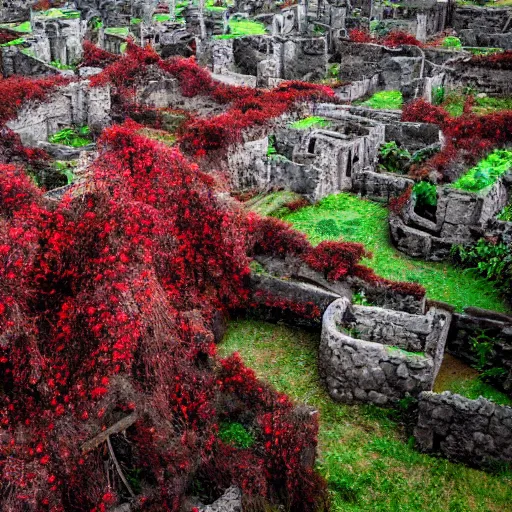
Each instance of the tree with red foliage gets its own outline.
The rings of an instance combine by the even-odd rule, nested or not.
[[[402,31],[392,31],[382,38],[373,37],[368,31],[359,29],[352,29],[349,33],[349,37],[352,42],[363,43],[372,43],[394,48],[401,46],[408,45],[421,47],[423,44],[410,34]]]

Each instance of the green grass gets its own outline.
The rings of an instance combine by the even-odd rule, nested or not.
[[[478,115],[484,115],[506,110],[512,110],[512,98],[510,97],[501,98],[491,97],[482,97],[476,96],[474,99],[474,106],[473,104],[472,112]],[[462,115],[465,101],[467,97],[466,95],[459,91],[451,91],[447,93],[446,97],[441,106],[453,117],[458,117]]]
[[[295,212],[289,212],[280,217],[290,222],[297,229],[307,234],[310,241],[315,245],[324,240],[336,240],[341,238],[348,241],[363,243],[367,249],[373,252],[373,258],[362,262],[374,269],[376,273],[386,278],[401,281],[417,282],[426,288],[428,298],[447,302],[453,305],[460,311],[467,306],[474,306],[503,312],[507,312],[508,308],[493,285],[483,278],[470,271],[458,268],[445,262],[429,262],[413,259],[396,250],[389,241],[388,210],[384,205],[372,202],[347,193],[328,196],[314,205],[303,208]]]
[[[372,97],[365,101],[355,103],[360,105],[375,109],[379,109],[400,110],[403,104],[403,99],[401,91],[383,91],[375,93]]]
[[[304,119],[299,120],[294,122],[289,125],[290,128],[300,130],[306,130],[312,128],[327,128],[331,126],[331,122],[326,119],[322,117],[316,116],[311,116]]]
[[[25,41],[25,39],[23,38],[17,38],[6,43],[0,44],[0,47],[4,47],[15,46],[23,44]]]
[[[302,197],[294,192],[287,191],[285,192],[276,192],[265,195],[262,194],[255,197],[249,201],[246,205],[250,210],[255,212],[262,216],[273,215],[289,211],[283,206],[287,203]]]
[[[129,28],[127,27],[110,27],[105,29],[105,34],[122,36],[127,37],[129,34]]]
[[[264,24],[255,21],[244,19],[236,20],[238,19],[230,19],[229,21],[230,33],[221,35],[214,36],[214,39],[229,39],[253,35],[263,35],[267,33]]]
[[[489,384],[485,383],[478,379],[462,379],[453,381],[449,389],[454,393],[456,393],[471,399],[477,399],[481,396],[498,404],[503,405],[512,406],[512,399]]]
[[[320,414],[319,449],[318,469],[327,479],[332,498],[332,512],[503,512],[512,510],[512,473],[488,474],[416,452],[400,425],[395,420],[394,411],[368,406],[350,406],[334,403],[329,397],[319,379],[317,369],[318,334],[282,326],[247,320],[238,320],[230,323],[224,342],[219,347],[220,354],[225,357],[236,351],[240,353],[248,366],[254,369],[259,377],[273,385],[276,389],[289,395],[293,399],[317,408]]]
[[[492,186],[498,179],[512,168],[512,151],[497,149],[490,153],[486,158],[482,160],[452,184],[453,187],[462,190],[474,192],[478,192]]]
[[[31,33],[32,31],[31,25],[30,21],[24,21],[26,22],[15,24],[17,23],[12,23],[0,24],[0,28],[7,28],[20,33]]]

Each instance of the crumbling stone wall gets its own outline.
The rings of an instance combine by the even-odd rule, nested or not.
[[[502,368],[503,373],[493,378],[493,384],[512,396],[512,317],[494,312],[471,307],[465,309],[464,313],[454,313],[448,340],[447,351],[468,364],[475,366],[483,365],[483,370]],[[478,342],[492,344],[487,351],[483,362],[479,357],[473,343]]]
[[[350,306],[348,299],[343,298],[334,302],[328,307],[323,316],[319,358],[319,367],[321,375],[325,380],[329,393],[334,400],[346,403],[373,403],[377,405],[390,405],[407,396],[418,396],[420,392],[431,389],[436,375],[441,363],[450,321],[449,312],[432,309],[424,316],[372,307]],[[351,336],[349,331],[342,332],[342,326],[355,327],[358,331],[358,339]],[[421,353],[411,354],[403,351],[421,350]]]
[[[0,48],[0,66],[1,72],[4,77],[8,77],[13,75],[32,76],[43,76],[59,74],[60,71],[42,60],[26,54],[15,46],[9,47]]]
[[[472,400],[446,391],[440,394],[429,392],[422,393],[419,398],[419,415],[414,432],[417,448],[424,452],[441,454],[447,458],[477,466],[487,465],[494,462],[512,462],[512,408],[498,405],[483,398]]]
[[[413,257],[420,257],[428,260],[439,261],[448,258],[452,244],[463,244],[475,241],[483,235],[486,225],[508,202],[508,184],[511,178],[507,175],[503,175],[484,195],[455,189],[449,186],[438,187],[438,201],[435,222],[419,216],[414,210],[414,206],[412,200],[403,209],[400,215],[390,213],[390,227],[391,239],[398,249]]]
[[[35,104],[29,103],[22,108],[16,119],[8,122],[7,126],[20,135],[22,141],[25,145],[34,146],[39,141],[45,141],[53,134],[63,128],[73,125],[87,125],[94,129],[104,128],[110,121],[110,89],[106,87],[90,88],[87,80],[79,83],[73,83],[61,88],[50,96],[47,102]]]
[[[29,18],[31,6],[35,4],[38,0],[2,0],[0,3],[0,22],[2,23],[9,22],[15,20],[25,20]]]
[[[482,93],[485,93],[491,96],[508,96],[512,95],[512,82],[510,79],[510,70],[491,69],[484,67],[475,66],[466,64],[464,61],[456,62],[447,72],[446,79],[446,86],[453,88],[457,88],[469,86],[477,90]]]

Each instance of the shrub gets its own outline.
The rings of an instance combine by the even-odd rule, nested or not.
[[[458,37],[450,36],[449,36],[444,38],[441,45],[446,48],[462,49],[462,45],[461,41]]]
[[[474,244],[463,246],[454,246],[452,250],[452,256],[455,263],[474,270],[491,281],[495,282],[503,292],[509,301],[512,299],[512,253],[511,246],[493,239],[488,239],[482,238]]]
[[[400,148],[394,140],[381,145],[379,149],[379,164],[384,169],[390,172],[402,174],[406,174],[410,166],[412,157],[408,150]]]
[[[324,241],[317,246],[311,249],[304,258],[304,261],[313,269],[324,274],[327,279],[335,281],[347,276],[352,275],[355,267],[363,257],[371,257],[370,253],[366,252],[362,244],[346,242],[340,242]]]
[[[376,93],[369,99],[361,103],[361,105],[376,109],[383,109],[398,110],[402,108],[403,101],[401,91],[382,91]]]

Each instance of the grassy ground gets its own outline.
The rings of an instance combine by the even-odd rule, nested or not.
[[[347,406],[334,403],[327,394],[318,378],[317,367],[318,335],[283,326],[248,320],[239,320],[231,323],[224,341],[219,348],[221,355],[226,356],[237,350],[259,376],[292,398],[318,408],[320,416],[319,453],[319,469],[327,479],[333,500],[332,512],[503,512],[512,511],[512,472],[491,475],[440,459],[420,454],[415,451],[400,425],[394,420],[392,411],[366,406]]]
[[[382,276],[393,280],[417,282],[426,287],[428,298],[450,303],[460,310],[467,306],[474,306],[504,312],[509,309],[491,283],[470,271],[457,268],[447,263],[426,262],[408,257],[394,248],[389,240],[388,211],[385,206],[359,198],[351,194],[343,193],[326,197],[315,205],[284,215],[283,219],[289,221],[297,229],[306,233],[313,244],[317,244],[324,240],[336,240],[341,238],[348,241],[363,243],[367,249],[373,252],[373,258],[364,262]]]
[[[506,110],[512,110],[512,98],[510,97],[499,98],[493,97],[480,97],[476,96],[474,105],[472,109],[473,112],[478,115],[485,115]],[[443,102],[442,105],[451,116],[458,117],[462,115],[466,97],[463,93],[456,91],[451,91],[447,93],[446,98]]]
[[[449,354],[444,353],[443,361],[434,386],[434,391],[439,393],[447,390],[472,399],[477,399],[481,396],[502,405],[512,406],[512,399],[505,394],[497,390],[492,386],[480,380],[478,371]]]

